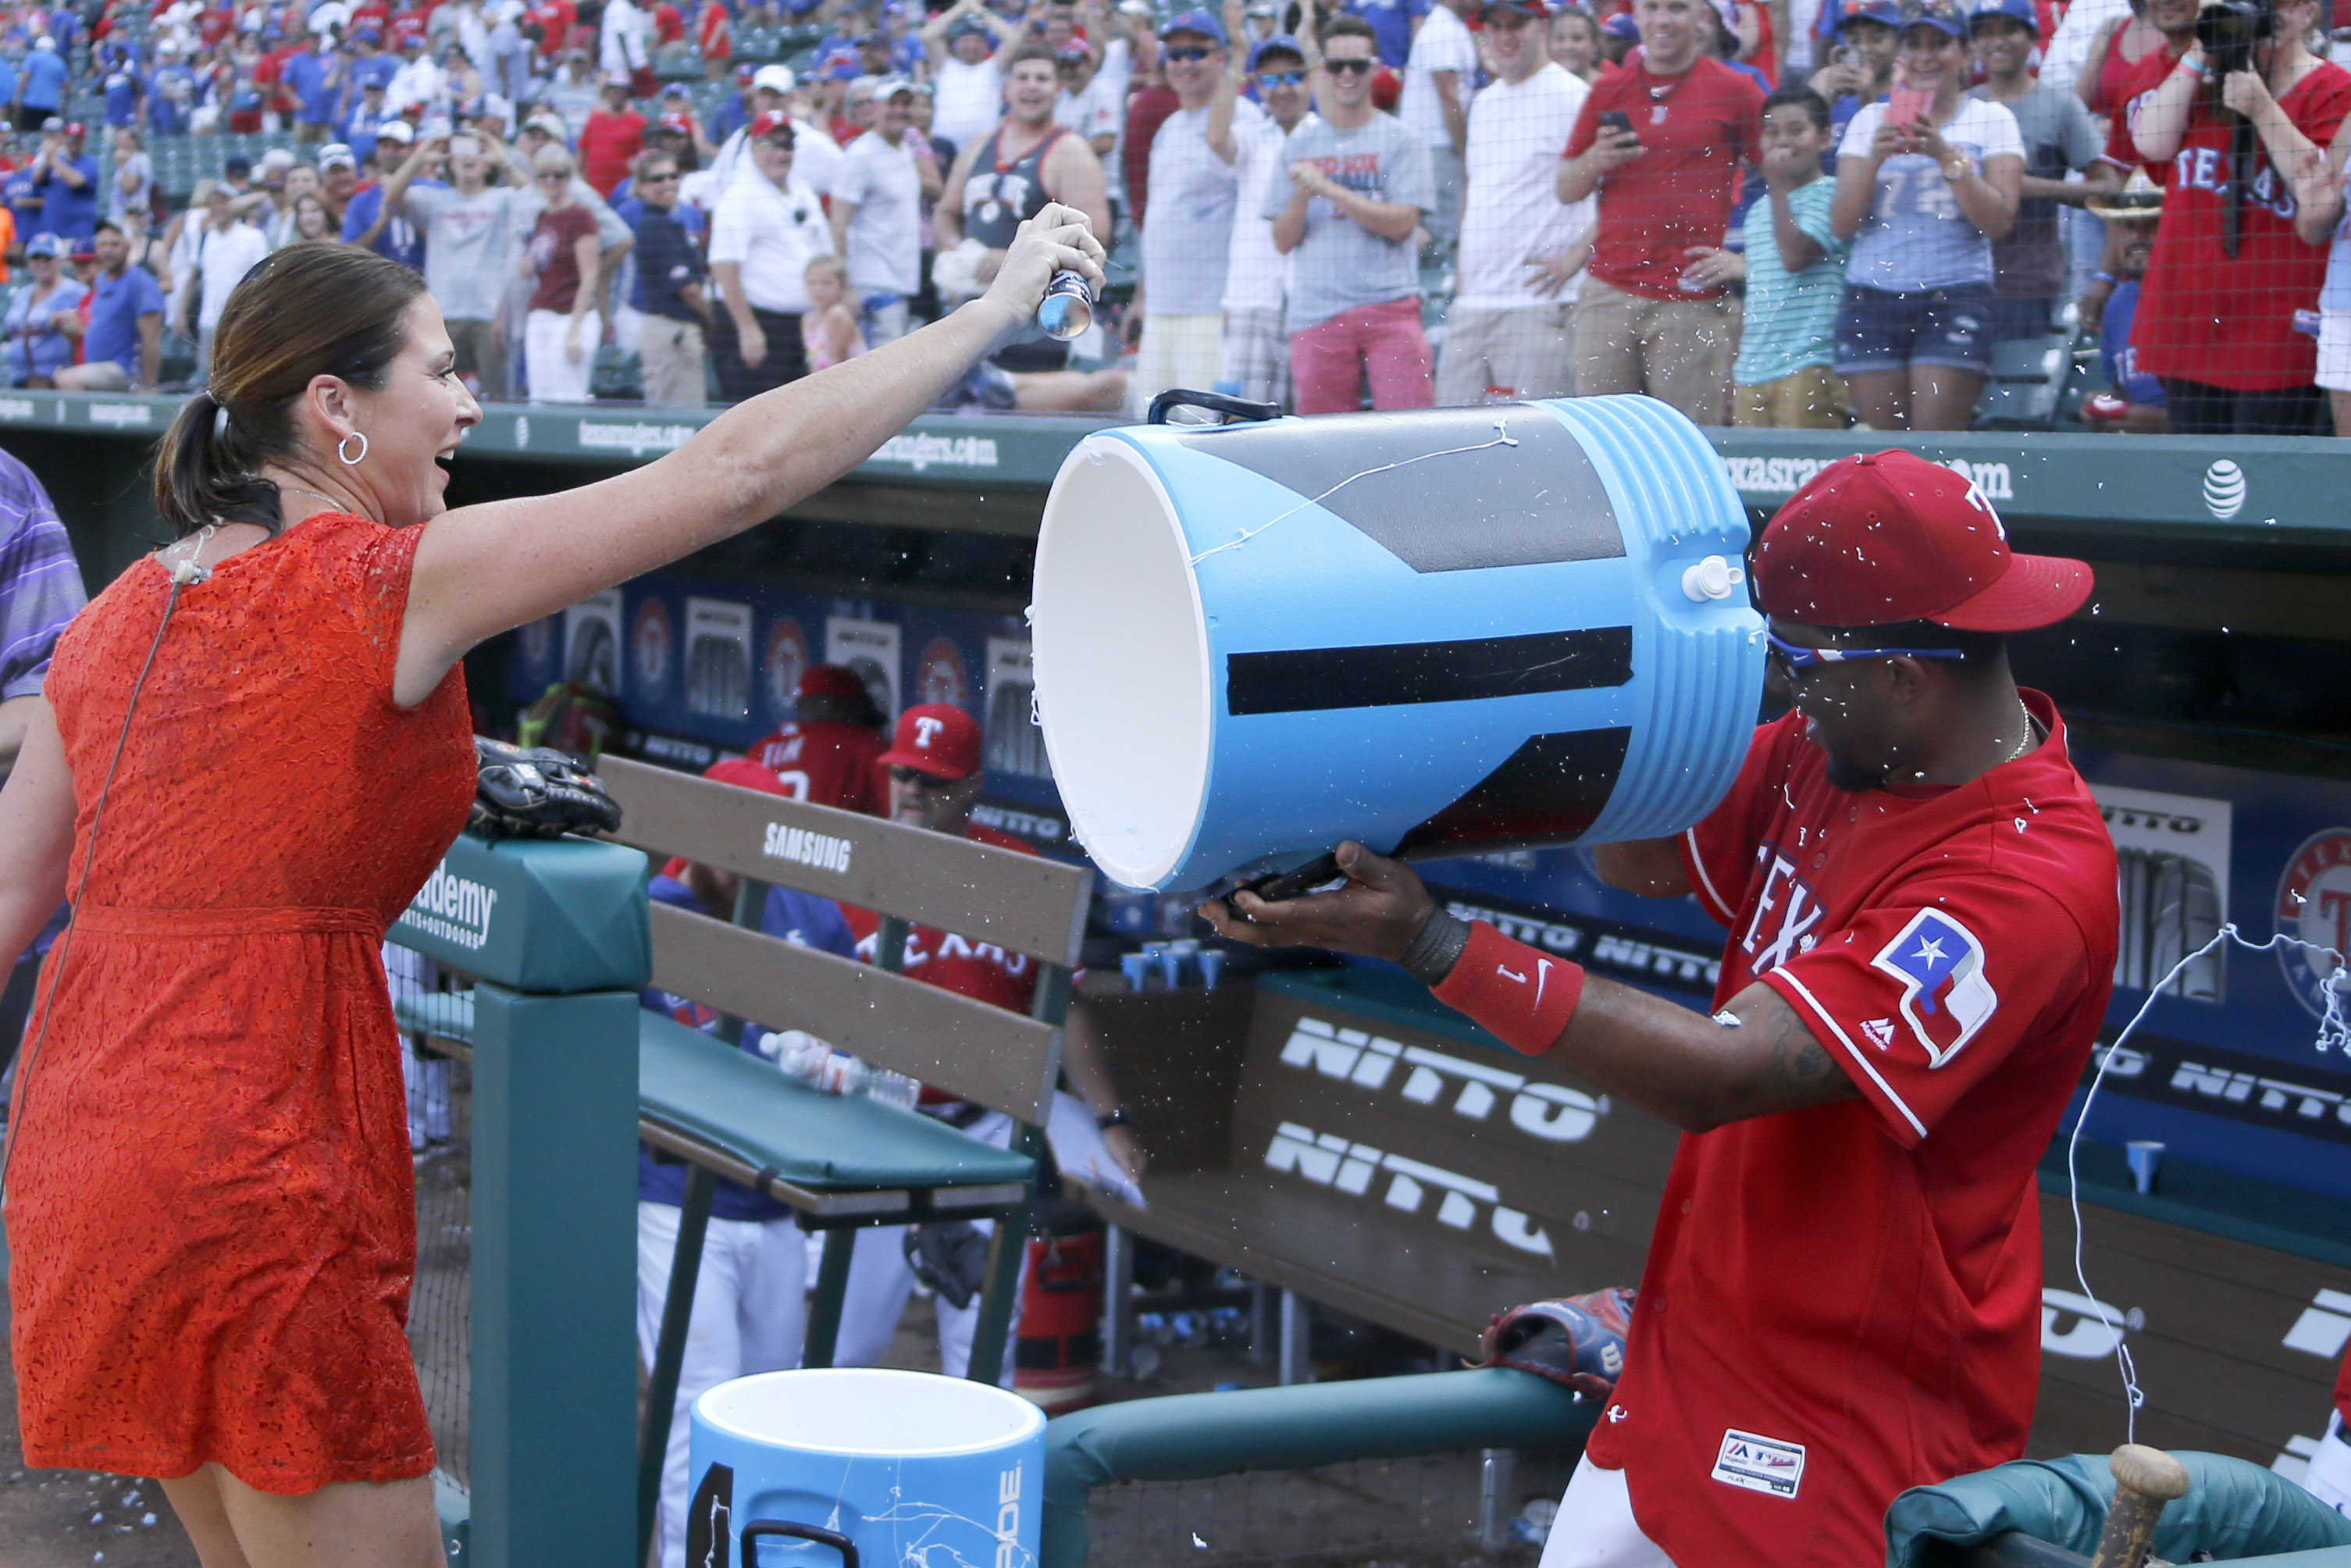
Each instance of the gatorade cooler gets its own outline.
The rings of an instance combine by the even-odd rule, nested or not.
[[[1666,835],[1700,819],[1734,780],[1758,715],[1764,664],[1762,625],[1743,586],[1749,522],[1718,455],[1686,417],[1647,397],[1605,396],[1496,406],[1099,430],[1077,444],[1059,472],[1040,521],[1032,612],[1035,687],[1045,747],[1077,837],[1106,876],[1128,888],[1198,889],[1235,873],[1298,868],[1347,838],[1416,858]]]
[[[737,1379],[705,1392],[691,1407],[687,1563],[748,1568],[894,1568],[903,1563],[962,1563],[991,1568],[1034,1568],[1040,1538],[1045,1416],[1034,1405],[1006,1390],[926,1374],[869,1368],[784,1371]]]
[[[1016,1355],[1015,1389],[1051,1416],[1091,1406],[1098,1395],[1101,1356],[1100,1325],[1103,1297],[1104,1233],[1100,1220],[1081,1212],[1044,1236],[1030,1239]]]

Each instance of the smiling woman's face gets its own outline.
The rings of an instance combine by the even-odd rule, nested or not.
[[[443,497],[448,476],[440,460],[455,454],[465,430],[481,420],[481,408],[455,374],[454,348],[438,308],[429,296],[419,295],[405,312],[406,342],[387,371],[381,391],[352,390],[351,402],[357,428],[367,435],[367,453],[359,473],[377,500],[381,520],[395,528],[421,524],[446,509]]]

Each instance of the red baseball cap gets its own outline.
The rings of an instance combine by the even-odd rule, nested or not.
[[[752,120],[747,129],[747,139],[751,141],[764,140],[779,132],[789,138],[796,134],[792,120],[788,114],[776,110],[762,111]]]
[[[980,768],[982,734],[977,721],[957,706],[932,703],[909,708],[898,718],[892,747],[878,761],[886,766],[904,767],[948,779],[964,779]]]
[[[825,696],[853,698],[865,695],[865,688],[854,672],[842,665],[826,664],[810,665],[804,669],[796,685],[796,695],[799,696]]]
[[[777,795],[788,793],[780,779],[771,770],[746,758],[722,760],[705,769],[702,777],[712,780]]]
[[[1922,620],[1966,631],[2018,632],[2053,624],[2078,610],[2095,587],[2091,568],[2080,560],[2013,552],[1996,512],[1967,476],[1898,449],[1841,458],[1823,468],[1781,508],[1763,530],[1754,559],[1755,597],[1768,614],[1824,626],[1860,626]]]

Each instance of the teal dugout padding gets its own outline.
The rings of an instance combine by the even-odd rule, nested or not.
[[[443,965],[522,992],[545,995],[641,988],[651,980],[644,854],[635,850],[584,839],[507,840],[493,843],[469,833],[459,836],[388,937]]]
[[[638,992],[651,972],[643,852],[580,839],[488,842],[461,836],[389,937],[449,967],[484,977],[470,997],[474,1092],[471,1309],[470,1493],[465,1560],[486,1568],[626,1568],[632,1560],[637,1367],[635,1314]]]
[[[1087,1515],[1092,1490],[1117,1480],[1195,1480],[1256,1469],[1292,1469],[1354,1460],[1450,1452],[1467,1448],[1559,1447],[1583,1441],[1601,1406],[1543,1377],[1497,1368],[1155,1398],[1093,1408],[1056,1418],[1048,1427],[1041,1568],[1084,1568],[1088,1551]]]
[[[1908,1568],[1936,1561],[1937,1543],[1976,1545],[2012,1530],[2085,1555],[2095,1552],[2116,1486],[2105,1455],[2074,1455],[2047,1461],[2018,1461],[1901,1493],[1886,1512],[1887,1568]],[[2286,1478],[2244,1460],[2210,1453],[2178,1452],[2192,1483],[2188,1495],[2166,1506],[2153,1542],[2153,1554],[2171,1562],[2185,1563],[2205,1551],[2222,1563],[2243,1560],[2251,1553],[2319,1553],[2319,1559],[2351,1565],[2351,1521],[2321,1504]]]

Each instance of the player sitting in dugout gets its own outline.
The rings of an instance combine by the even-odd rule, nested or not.
[[[1757,730],[1737,783],[1709,816],[1679,838],[1602,846],[1597,866],[1613,886],[1659,898],[1690,894],[1730,933],[1709,1018],[1438,910],[1415,873],[1352,841],[1339,850],[1344,887],[1273,904],[1244,893],[1203,911],[1224,935],[1256,945],[1305,944],[1395,961],[1519,1051],[1541,1054],[1683,1130],[1633,1314],[1625,1371],[1566,1491],[1541,1568],[1708,1568],[1736,1563],[1870,1565],[1884,1561],[1883,1514],[1899,1490],[2022,1458],[2039,1383],[2042,1252],[2034,1178],[2105,1013],[2117,944],[2116,855],[2049,698],[2014,685],[2001,635],[2060,622],[2087,600],[2093,577],[2084,562],[2011,553],[1993,508],[1965,477],[1900,451],[1842,459],[1824,469],[1767,525],[1754,558],[1754,589],[1769,621],[1771,680],[1792,711]]]

